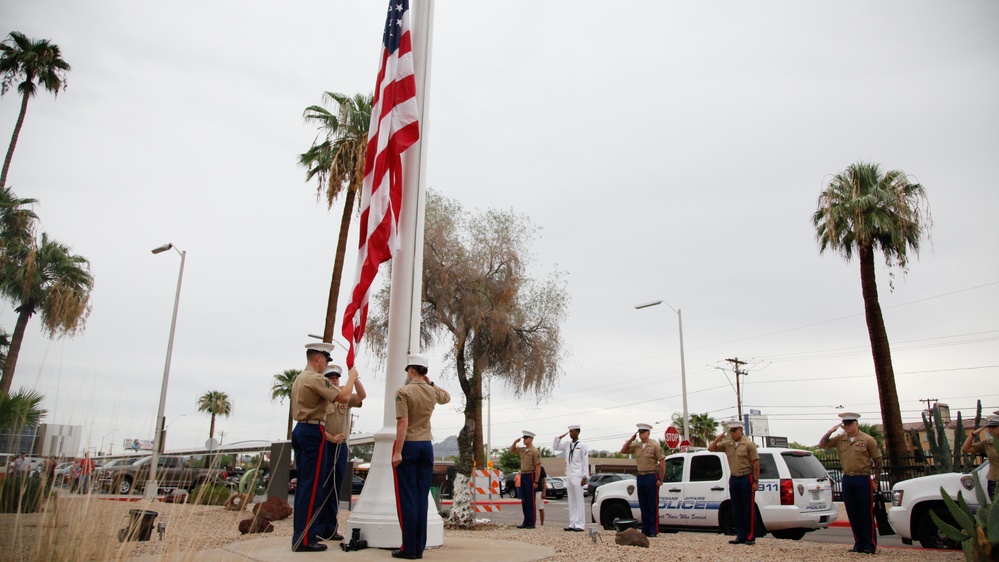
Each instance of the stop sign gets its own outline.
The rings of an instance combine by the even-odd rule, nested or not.
[[[680,443],[679,448],[681,453],[686,453],[691,445],[690,441],[686,440],[684,440]]]
[[[670,449],[674,449],[678,447],[681,441],[681,437],[678,430],[674,427],[670,425],[665,432],[665,443]]]

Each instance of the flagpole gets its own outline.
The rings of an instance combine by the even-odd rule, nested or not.
[[[386,384],[383,399],[383,427],[374,434],[374,448],[365,487],[347,520],[345,536],[349,538],[355,528],[360,530],[360,537],[376,548],[399,548],[402,543],[395,493],[395,480],[391,460],[396,432],[395,393],[405,382],[404,368],[408,353],[420,352],[420,311],[422,287],[422,258],[425,199],[424,193],[428,105],[429,66],[434,0],[411,0],[413,56],[420,134],[419,140],[403,153],[403,198],[399,224],[401,247],[393,258],[387,336]],[[443,523],[434,502],[430,500],[428,513],[427,548],[443,545]],[[441,366],[431,366],[433,372],[439,372]]]

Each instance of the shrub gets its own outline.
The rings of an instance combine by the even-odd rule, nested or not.
[[[206,505],[225,505],[232,492],[228,487],[209,484],[204,484],[194,488],[191,492],[188,498],[188,503]]]
[[[19,511],[23,513],[33,513],[38,511],[47,497],[48,490],[44,485],[44,481],[39,478],[12,477],[0,480],[0,513],[14,513]]]

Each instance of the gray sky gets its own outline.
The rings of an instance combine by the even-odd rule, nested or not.
[[[662,298],[683,310],[689,409],[725,419],[734,415],[736,401],[726,357],[749,360],[743,404],[768,414],[771,433],[811,444],[834,422],[838,404],[879,422],[879,406],[860,291],[859,264],[819,253],[809,217],[828,178],[860,159],[904,170],[926,187],[936,225],[907,276],[877,270],[904,421],[917,421],[922,399],[936,398],[970,414],[979,396],[989,412],[999,407],[995,382],[999,369],[999,229],[993,215],[999,204],[999,34],[996,2],[714,2],[561,3],[444,1],[437,4],[430,97],[428,183],[470,209],[515,208],[543,229],[534,249],[536,274],[565,271],[572,300],[563,335],[571,353],[551,399],[518,401],[498,383],[493,389],[493,447],[508,445],[524,428],[538,432],[541,446],[576,421],[596,449],[617,449],[639,422],[660,422],[681,409],[677,317],[665,306],[635,311],[634,304]],[[20,196],[37,198],[42,229],[90,260],[96,279],[92,315],[82,337],[52,341],[43,338],[37,317],[30,323],[13,384],[43,391],[50,422],[85,425],[92,442],[152,437],[179,259],[149,250],[170,241],[188,253],[167,403],[168,449],[201,446],[208,436],[208,416],[196,412],[196,397],[208,390],[226,391],[234,402],[233,416],[217,421],[226,442],[283,438],[288,406],[268,399],[273,374],[302,366],[307,333],[321,333],[340,213],[319,203],[296,160],[317,135],[300,117],[325,91],[369,92],[375,84],[384,1],[267,3],[256,1],[147,3],[14,0],[0,5],[3,28],[54,41],[72,67],[66,92],[32,99],[7,181]],[[380,428],[385,377],[364,354],[358,364],[371,395],[355,427],[364,432]],[[20,105],[15,91],[0,99],[0,137],[5,148]],[[435,439],[458,432],[461,399],[435,414]],[[0,327],[12,332],[16,314],[3,304]],[[435,379],[459,397],[455,378],[444,372]],[[345,279],[353,279],[355,254],[348,252]]]

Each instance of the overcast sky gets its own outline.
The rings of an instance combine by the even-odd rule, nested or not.
[[[546,3],[513,0],[497,3],[444,1],[437,3],[427,130],[428,184],[470,209],[513,208],[542,228],[534,250],[536,276],[565,271],[572,300],[562,333],[570,353],[552,397],[517,401],[499,382],[493,387],[492,446],[506,446],[528,428],[544,446],[576,421],[595,449],[617,449],[640,422],[655,423],[658,436],[681,405],[677,316],[666,306],[635,310],[637,303],[663,299],[683,311],[689,410],[727,420],[737,409],[729,357],[749,361],[742,403],[767,415],[771,434],[813,444],[836,419],[839,404],[878,424],[880,413],[856,262],[819,254],[810,217],[829,177],[860,159],[903,170],[926,187],[935,227],[906,275],[877,270],[904,422],[917,420],[929,397],[971,414],[978,397],[989,411],[999,408],[999,225],[994,216],[999,203],[999,4],[992,2],[604,2]],[[47,340],[32,318],[13,383],[44,392],[49,422],[84,425],[92,445],[152,438],[180,256],[149,252],[167,241],[188,252],[166,409],[169,450],[201,446],[208,437],[209,416],[197,412],[196,398],[207,390],[225,391],[234,402],[233,415],[216,422],[225,442],[284,438],[288,404],[269,400],[273,374],[303,366],[307,333],[321,333],[341,210],[326,210],[295,160],[317,136],[300,116],[325,91],[370,92],[375,83],[385,2],[97,2],[10,0],[0,4],[1,33],[14,30],[57,43],[72,68],[65,92],[32,98],[7,181],[19,196],[39,199],[40,228],[90,260],[96,281],[87,331],[76,339]],[[385,375],[362,353],[358,366],[371,394],[354,428],[372,432],[381,426]],[[435,440],[457,433],[462,422],[460,388],[438,359],[431,375],[457,398],[434,416]],[[0,98],[0,135],[5,149],[20,106],[16,91]],[[8,303],[0,307],[0,327],[12,332],[16,315]],[[353,279],[356,253],[349,251],[344,278]]]

